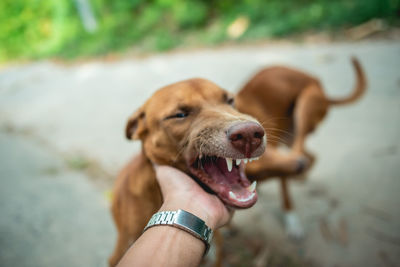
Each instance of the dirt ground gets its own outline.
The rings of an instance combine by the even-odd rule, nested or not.
[[[165,54],[142,58],[128,58],[110,62],[97,61],[68,65],[45,61],[5,67],[0,74],[0,266],[104,266],[114,244],[116,233],[108,210],[110,186],[118,170],[140,147],[139,143],[125,141],[123,131],[127,117],[158,88],[172,82],[193,77],[205,77],[233,92],[237,91],[251,75],[263,66],[281,64],[297,67],[320,78],[329,96],[343,96],[349,93],[354,83],[354,75],[349,58],[353,55],[358,57],[365,69],[369,85],[367,94],[354,105],[334,108],[315,134],[308,141],[307,145],[317,156],[317,163],[305,181],[292,181],[291,186],[297,212],[305,229],[305,239],[298,241],[290,240],[283,231],[278,182],[272,181],[258,185],[259,200],[253,208],[236,212],[231,231],[225,230],[225,266],[400,266],[400,43],[398,39],[312,45],[298,44],[261,45]]]

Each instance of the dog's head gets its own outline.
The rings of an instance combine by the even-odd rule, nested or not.
[[[255,184],[250,184],[244,172],[245,164],[249,161],[254,160],[263,154],[266,144],[266,138],[263,127],[253,118],[237,111],[234,107],[233,96],[213,83],[203,79],[192,79],[166,86],[157,91],[149,100],[130,117],[126,127],[126,135],[128,139],[141,139],[144,153],[153,163],[173,166],[187,173],[216,194],[225,204],[239,208],[247,208],[255,204],[257,197],[255,190]]]

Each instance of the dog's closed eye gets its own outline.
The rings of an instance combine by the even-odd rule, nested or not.
[[[226,93],[224,93],[222,98],[223,102],[227,103],[229,105],[234,106],[234,98]]]
[[[188,117],[190,113],[189,109],[182,109],[180,110],[175,113],[164,118],[164,120],[173,119],[182,119]]]

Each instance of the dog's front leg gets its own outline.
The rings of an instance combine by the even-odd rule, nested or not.
[[[304,235],[304,230],[302,225],[297,215],[294,210],[294,208],[291,197],[289,192],[288,183],[288,177],[280,177],[281,191],[282,200],[283,216],[284,224],[287,235],[291,238],[297,239],[301,239]]]

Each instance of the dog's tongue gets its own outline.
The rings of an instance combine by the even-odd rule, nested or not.
[[[236,207],[242,208],[246,208],[250,207],[255,204],[257,199],[257,195],[254,188],[250,187],[250,183],[245,175],[243,170],[243,166],[237,166],[233,163],[232,169],[230,172],[228,169],[226,159],[218,157],[215,161],[206,161],[203,166],[203,167],[206,172],[211,178],[216,187],[217,190],[215,190],[218,196],[227,204]]]

